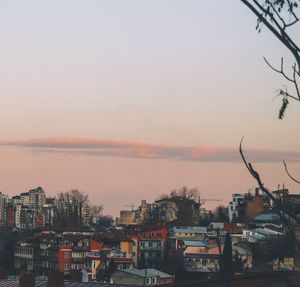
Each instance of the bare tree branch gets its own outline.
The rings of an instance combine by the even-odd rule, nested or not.
[[[300,181],[296,179],[292,176],[288,170],[286,162],[283,160],[284,167],[286,172],[290,179],[291,179],[295,182],[299,184],[300,184]]]
[[[279,70],[275,68],[269,63],[265,57],[263,57],[264,60],[269,67],[276,72],[282,74],[288,81],[293,82],[294,82],[294,80],[288,77],[283,70],[283,58],[281,58],[281,66],[280,70]]]
[[[247,162],[245,157],[243,153],[242,147],[243,137],[240,142],[239,151],[245,165],[249,172],[252,176],[257,182],[259,187],[268,198],[272,200],[283,214],[287,214],[287,215],[298,223],[300,223],[299,217],[298,219],[297,216],[288,210],[285,209],[282,202],[274,196],[273,195],[264,185],[261,180],[259,173],[255,170],[250,162]]]
[[[264,58],[264,60],[269,67],[274,71],[280,74],[288,81],[293,84],[295,91],[294,95],[286,91],[281,90],[279,94],[283,99],[279,114],[279,118],[282,119],[288,103],[287,97],[300,102],[300,92],[296,76],[300,77],[300,50],[299,46],[289,34],[287,27],[288,28],[296,24],[299,20],[295,12],[297,6],[295,1],[285,0],[280,1],[258,0],[239,0],[244,4],[257,16],[257,24],[256,28],[260,33],[262,24],[266,26],[273,34],[288,50],[293,56],[295,60],[295,64],[292,66],[292,70],[289,76],[284,69],[283,57],[281,60],[281,65],[279,70],[273,66]],[[287,16],[288,13],[289,19]]]
[[[284,203],[281,199],[275,198],[271,192],[267,189],[265,188],[263,183],[262,182],[259,174],[253,167],[251,163],[247,162],[245,157],[243,153],[242,147],[243,137],[240,142],[240,146],[239,148],[240,154],[246,167],[252,176],[257,182],[259,187],[268,198],[275,202],[277,209],[278,207],[280,212],[278,214],[280,217],[283,223],[286,227],[292,239],[299,249],[300,247],[300,243],[298,239],[296,237],[294,233],[293,227],[291,225],[289,221],[285,216],[286,215],[287,215],[295,221],[295,222],[300,223],[300,221],[298,217],[293,213],[285,208]],[[270,202],[268,206],[271,206]],[[286,170],[288,173],[287,169]]]
[[[298,74],[296,70],[296,63],[293,67],[293,81],[297,94],[297,95],[300,101],[300,93],[296,77],[296,73]]]

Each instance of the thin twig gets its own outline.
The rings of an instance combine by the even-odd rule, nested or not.
[[[285,29],[286,26],[287,28],[287,25],[284,20],[280,15],[272,3],[270,3],[271,6],[273,10],[277,16],[281,21],[283,25],[283,29]]]
[[[293,82],[294,82],[293,79],[290,78],[284,73],[283,68],[283,58],[281,58],[281,69],[279,70],[275,68],[269,63],[265,57],[263,57],[264,60],[269,67],[276,72],[282,74],[288,81]]]
[[[297,93],[297,95],[300,101],[300,93],[296,77],[296,73],[298,74],[296,70],[296,64],[294,64],[293,69],[293,81],[295,88],[295,89]]]

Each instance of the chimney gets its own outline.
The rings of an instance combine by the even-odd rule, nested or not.
[[[82,278],[81,271],[77,270],[71,270],[70,275],[70,281],[75,282],[81,282],[82,280]]]
[[[21,274],[19,278],[19,286],[22,287],[35,287],[35,278],[34,274],[27,272],[25,272]]]
[[[8,278],[8,274],[6,270],[4,268],[0,268],[0,279],[7,279]]]
[[[47,287],[64,287],[64,273],[62,272],[54,271],[52,272],[48,272],[48,278]]]

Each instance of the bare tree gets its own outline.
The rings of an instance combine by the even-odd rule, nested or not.
[[[57,195],[57,224],[67,226],[79,226],[83,225],[83,209],[89,205],[88,195],[83,192],[76,189],[72,189],[72,190],[61,192]]]
[[[90,216],[91,218],[91,222],[94,224],[96,224],[98,220],[102,215],[103,209],[103,205],[95,205],[91,206],[91,212]]]
[[[279,117],[281,120],[284,116],[285,111],[289,103],[289,99],[300,101],[299,81],[300,79],[300,50],[299,45],[296,41],[294,36],[291,31],[292,26],[294,29],[298,23],[299,25],[299,18],[296,13],[296,11],[300,3],[300,0],[239,0],[243,3],[257,16],[257,23],[256,28],[259,33],[264,25],[285,47],[291,54],[294,59],[294,63],[289,68],[289,72],[286,72],[286,67],[284,63],[284,59],[282,56],[279,68],[275,67],[269,63],[269,61],[264,57],[266,64],[274,71],[280,74],[284,79],[288,83],[292,86],[293,92],[289,92],[287,88],[280,88],[278,95],[281,97],[282,101],[281,107],[279,111]]]
[[[185,186],[184,186],[181,188],[172,190],[170,193],[170,197],[180,197],[193,200],[195,201],[199,201],[200,199],[200,191],[196,188],[189,188]]]

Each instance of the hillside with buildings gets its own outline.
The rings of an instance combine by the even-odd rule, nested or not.
[[[245,193],[233,194],[226,213],[223,217],[225,221],[217,221],[220,217],[218,208],[213,212],[205,209],[199,198],[194,199],[176,194],[148,203],[142,199],[139,207],[121,211],[114,224],[100,227],[92,216],[89,207],[84,199],[68,205],[57,198],[47,198],[43,189],[39,187],[11,198],[1,193],[1,219],[2,233],[6,235],[1,237],[0,250],[2,258],[8,256],[14,259],[9,263],[4,260],[0,261],[5,274],[12,276],[18,276],[28,271],[36,276],[44,276],[51,272],[59,272],[67,280],[84,272],[84,281],[123,283],[145,285],[162,285],[183,282],[187,280],[206,280],[219,277],[222,272],[222,260],[225,251],[226,237],[230,238],[232,253],[232,274],[245,274],[256,272],[269,272],[294,271],[300,269],[297,245],[293,239],[299,240],[300,229],[295,222],[291,222],[295,233],[292,237],[276,205],[257,188],[250,189]],[[300,195],[291,194],[286,188],[271,192],[283,202],[284,206],[300,215]],[[64,224],[59,224],[59,209],[64,209]],[[73,216],[77,216],[76,222]]]

